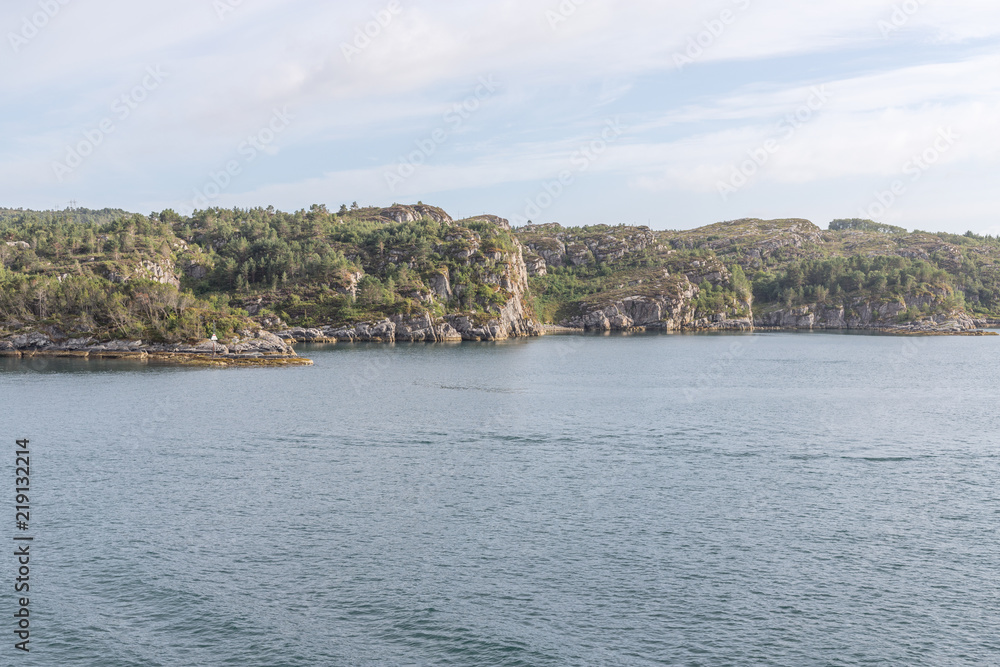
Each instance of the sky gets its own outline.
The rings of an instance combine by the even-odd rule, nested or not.
[[[1000,122],[1000,4],[993,0],[841,0],[837,3],[778,0],[337,0],[5,0],[0,15],[0,206],[16,208],[116,207],[139,212],[265,206],[294,211],[312,205],[423,203],[441,206],[456,218],[491,213],[518,223],[643,224],[658,229],[686,229],[735,218],[807,218],[823,227],[832,219],[861,217],[927,231],[1000,233]]]

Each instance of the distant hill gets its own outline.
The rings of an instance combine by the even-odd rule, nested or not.
[[[690,321],[714,328],[745,328],[751,319],[754,326],[853,328],[880,328],[906,324],[958,322],[965,328],[972,326],[971,318],[994,319],[1000,314],[1000,240],[992,237],[914,232],[869,221],[835,221],[827,231],[803,219],[770,220],[742,219],[684,231],[658,231],[631,226],[564,228],[557,225],[530,225],[515,231],[528,248],[527,265],[533,273],[532,289],[546,318],[573,322],[574,309],[582,317],[647,283],[658,272],[685,273],[687,281],[700,287]],[[671,328],[681,328],[688,324],[682,316]]]

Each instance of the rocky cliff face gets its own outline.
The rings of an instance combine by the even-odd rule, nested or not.
[[[906,331],[969,331],[977,328],[974,320],[966,313],[959,311],[944,312],[924,317],[916,321],[900,322],[900,316],[909,308],[934,310],[940,307],[942,295],[906,296],[902,301],[883,303],[874,303],[867,301],[856,301],[846,306],[831,306],[824,304],[810,304],[798,307],[777,309],[755,315],[755,326],[764,328],[858,330],[888,329]]]
[[[678,330],[736,330],[773,329],[884,330],[915,333],[973,332],[979,324],[965,312],[954,310],[920,317],[913,321],[900,322],[900,316],[909,309],[935,310],[940,308],[941,296],[911,296],[901,302],[877,303],[860,300],[846,306],[817,304],[753,313],[752,303],[738,303],[722,312],[706,315],[697,313],[695,306],[700,287],[685,276],[646,285],[644,293],[622,296],[625,292],[582,302],[580,315],[564,320],[562,326],[594,331]]]
[[[513,252],[485,246],[478,234],[466,228],[457,227],[437,249],[475,273],[478,285],[489,286],[503,300],[502,304],[475,302],[480,308],[475,312],[454,311],[439,317],[427,312],[409,316],[397,315],[376,321],[352,323],[348,325],[290,329],[278,333],[284,340],[298,342],[422,342],[471,341],[497,341],[515,337],[540,335],[542,330],[529,306],[528,271],[524,261],[524,248],[515,238]],[[475,300],[476,284],[452,283],[450,270],[443,268],[425,278],[425,288],[420,294],[428,305],[446,306],[455,304],[464,298]],[[405,263],[409,261],[405,251],[392,256],[395,262]]]
[[[965,312],[955,310],[920,317],[914,321],[900,322],[900,316],[910,308],[934,310],[940,306],[940,298],[925,296],[910,297],[903,302],[881,303],[858,301],[847,306],[816,304],[772,310],[754,314],[749,303],[739,304],[736,309],[699,317],[694,306],[700,288],[684,275],[682,280],[653,285],[653,294],[634,295],[617,298],[605,296],[598,300],[582,302],[580,315],[564,320],[562,326],[594,331],[677,330],[738,330],[771,329],[885,330],[916,333],[926,332],[931,333],[966,332],[988,325],[988,321],[977,322]]]
[[[510,290],[510,297],[495,315],[454,313],[439,318],[426,313],[415,316],[398,315],[375,322],[363,322],[340,327],[296,328],[277,333],[282,339],[292,342],[440,342],[463,341],[498,341],[516,337],[541,335],[542,330],[527,305],[527,273],[519,254],[496,281]]]
[[[642,252],[648,248],[660,248],[656,234],[646,227],[620,227],[599,226],[596,230],[583,233],[566,229],[556,223],[529,225],[518,229],[518,235],[526,247],[525,260],[531,276],[545,276],[550,269],[567,266],[584,266],[589,264],[613,262]]]
[[[668,331],[680,330],[694,321],[694,308],[692,303],[699,289],[684,277],[678,280],[665,280],[652,287],[650,294],[606,298],[581,304],[581,315],[561,322],[563,326],[579,328],[594,331],[627,331],[642,328],[650,328]]]
[[[497,294],[505,297],[502,305],[480,304],[487,313],[467,314],[459,312],[446,315],[443,322],[460,335],[463,340],[501,340],[512,337],[537,335],[542,331],[529,305],[528,271],[524,259],[524,246],[514,237],[512,250],[503,250],[497,247],[485,247],[477,234],[465,229],[461,239],[454,239],[451,251],[453,257],[463,262],[476,272],[480,283],[497,290]],[[459,284],[451,285],[448,275],[442,273],[440,277],[432,275],[431,288],[436,295],[446,294],[450,288],[453,295],[463,296],[471,286]]]
[[[683,330],[753,330],[752,301],[742,302],[735,299],[723,302],[716,312],[700,310],[698,299],[705,281],[716,287],[729,287],[733,276],[720,262],[709,260],[695,260],[686,266],[686,272],[673,275],[663,269],[635,280],[612,291],[599,294],[581,301],[578,315],[560,322],[562,326],[597,331],[629,331],[646,329],[670,331]]]

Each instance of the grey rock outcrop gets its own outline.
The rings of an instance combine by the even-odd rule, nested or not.
[[[707,282],[714,286],[729,287],[732,275],[718,260],[692,260],[687,272],[674,275],[664,268],[653,274],[648,273],[626,284],[622,284],[617,290],[580,301],[580,315],[565,320],[559,324],[566,327],[597,331],[661,330],[665,331],[690,330],[751,330],[755,327],[752,318],[752,301],[742,302],[732,298],[722,306],[720,312],[699,312],[698,300],[702,284]]]
[[[646,227],[614,227],[602,226],[599,231],[583,234],[568,231],[556,223],[530,224],[516,230],[526,246],[526,260],[530,274],[538,276],[545,275],[553,268],[568,266],[583,266],[591,264],[613,262],[644,251],[648,248],[660,248],[656,233]]]
[[[208,268],[201,264],[190,260],[185,266],[184,271],[186,276],[194,280],[202,280],[208,276]]]
[[[380,217],[400,223],[414,222],[425,217],[440,223],[449,223],[453,222],[452,218],[444,211],[440,208],[421,204],[415,205],[395,205],[391,207],[383,209],[378,213]]]
[[[428,282],[428,286],[437,299],[446,304],[453,296],[450,279],[450,274],[449,269],[445,268],[431,276]]]
[[[609,303],[595,304],[584,303],[582,315],[561,322],[562,326],[593,331],[623,331],[646,330],[677,331],[682,329],[741,330],[752,330],[754,325],[751,317],[740,317],[727,312],[696,319],[696,309],[695,300],[700,289],[685,277],[671,283],[661,284],[654,294],[628,296]]]
[[[175,267],[172,261],[167,258],[158,263],[148,260],[143,260],[136,266],[122,272],[114,271],[108,271],[106,278],[112,283],[126,283],[133,280],[148,280],[180,288],[180,281],[174,271]]]
[[[941,299],[946,295],[915,295],[906,297],[901,301],[877,303],[866,301],[857,301],[846,306],[831,306],[823,304],[809,304],[795,307],[778,309],[755,315],[755,325],[762,328],[855,330],[892,329],[918,331],[969,331],[977,329],[976,322],[967,314],[960,311],[939,312],[931,315],[921,316],[915,321],[901,321],[900,317],[909,309],[940,310]]]

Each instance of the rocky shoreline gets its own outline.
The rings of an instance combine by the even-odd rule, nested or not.
[[[880,333],[902,336],[998,336],[1000,333],[978,329],[937,328],[914,326],[872,326],[852,328],[829,328],[821,327],[807,328],[763,326],[725,328],[721,327],[686,327],[678,329],[669,329],[662,327],[633,327],[626,329],[589,329],[582,327],[572,327],[561,325],[544,325],[544,335],[590,335],[618,333],[644,333],[648,332],[661,333],[736,333],[740,332],[755,333],[830,332]]]
[[[519,313],[513,314],[502,313],[499,317],[476,323],[471,316],[455,315],[437,318],[426,315],[414,318],[405,318],[401,316],[369,323],[359,323],[351,326],[312,328],[297,328],[281,331],[276,334],[280,339],[290,344],[302,343],[373,342],[391,343],[398,342],[467,342],[499,341],[513,338],[539,336],[544,333],[541,326]]]
[[[1000,334],[980,328],[966,328],[962,322],[947,319],[939,323],[932,321],[899,325],[879,324],[840,327],[772,326],[755,323],[748,318],[735,320],[701,321],[678,327],[668,326],[662,322],[637,326],[572,326],[564,324],[536,325],[528,336],[560,335],[592,335],[618,333],[685,333],[824,332],[839,332],[875,333],[904,336],[995,336]],[[440,342],[496,342],[522,336],[490,335],[464,335],[444,324],[414,330],[396,326],[390,319],[380,322],[359,324],[351,327],[297,328],[281,331],[275,334],[291,345],[307,343],[322,344],[353,343]]]
[[[939,329],[904,326],[896,326],[848,328],[792,328],[770,327],[756,327],[755,332],[837,332],[876,333],[900,336],[998,336],[1000,333],[978,329],[967,330],[961,329]]]
[[[998,336],[997,332],[980,329],[965,329],[950,321],[937,326],[923,323],[916,325],[841,327],[756,326],[739,322],[739,326],[688,326],[677,328],[658,326],[637,326],[619,329],[590,328],[559,325],[536,325],[530,331],[507,335],[500,329],[474,327],[462,332],[445,322],[433,324],[428,317],[428,327],[416,328],[387,321],[338,328],[306,329],[298,328],[276,333],[257,331],[226,343],[216,343],[214,353],[212,340],[205,340],[193,345],[145,343],[141,341],[98,341],[92,338],[62,339],[41,331],[0,339],[0,358],[72,358],[88,360],[128,360],[149,364],[219,367],[285,367],[313,365],[313,361],[298,355],[292,346],[301,343],[324,343],[471,342],[496,342],[518,337],[552,335],[589,335],[619,333],[802,332],[840,331],[904,336]],[[990,321],[986,325],[1000,325],[1000,322]]]
[[[713,316],[696,318],[690,305],[692,296],[686,292],[672,298],[668,295],[634,296],[587,309],[584,314],[544,327],[547,331],[557,330],[561,333],[582,332],[617,332],[662,331],[669,332],[754,331],[863,331],[909,335],[981,335],[981,330],[999,324],[996,320],[976,320],[961,312],[942,313],[911,322],[898,322],[898,316],[905,309],[897,303],[874,306],[867,303],[852,304],[851,309],[813,305],[755,313],[751,302],[740,304],[742,313],[719,313]]]
[[[92,337],[71,338],[51,329],[45,332],[39,331],[13,336],[0,340],[0,357],[38,358],[124,359],[147,363],[198,366],[276,367],[313,365],[311,360],[298,356],[293,347],[274,334],[266,331],[241,331],[240,335],[227,342],[204,340],[194,344],[166,344],[116,340],[100,341]]]

